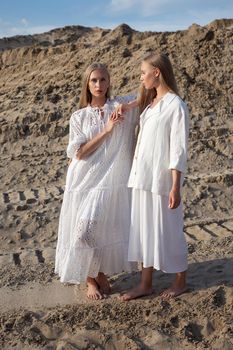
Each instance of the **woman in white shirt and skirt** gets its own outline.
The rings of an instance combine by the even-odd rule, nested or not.
[[[170,61],[165,54],[151,54],[143,60],[141,67],[141,78],[142,84],[138,103],[142,113],[140,117],[140,129],[128,186],[132,188],[132,200],[131,223],[128,257],[129,261],[137,261],[143,264],[141,279],[140,285],[122,295],[122,300],[129,300],[152,293],[152,269],[161,270],[166,273],[176,273],[176,277],[172,286],[160,294],[165,298],[174,297],[186,291],[187,247],[183,230],[183,214],[181,198],[181,188],[186,168],[188,132],[188,113],[186,105],[179,96],[177,87]],[[122,110],[130,108],[124,105]]]

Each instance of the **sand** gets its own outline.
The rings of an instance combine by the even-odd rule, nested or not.
[[[49,350],[94,349],[120,350],[149,349],[163,350],[200,349],[228,350],[233,349],[233,160],[232,76],[233,69],[231,49],[233,42],[232,36],[233,20],[217,20],[204,27],[193,25],[185,31],[157,33],[153,32],[137,32],[124,24],[112,30],[76,26],[57,29],[44,34],[0,39],[0,140],[1,146],[0,245],[0,348],[4,350],[17,349],[45,349]],[[67,168],[66,147],[68,139],[68,125],[70,115],[77,107],[83,69],[88,63],[100,59],[109,66],[114,94],[125,94],[136,90],[138,86],[140,61],[145,53],[159,48],[168,53],[172,61],[182,97],[187,101],[190,112],[190,136],[188,170],[183,190],[185,223],[185,233],[188,243],[189,253],[188,292],[172,300],[163,301],[158,294],[170,285],[173,276],[154,271],[154,295],[125,303],[119,300],[120,293],[136,284],[140,277],[140,273],[116,275],[110,278],[113,291],[109,298],[95,302],[88,300],[85,296],[85,286],[62,285],[54,274],[54,261],[59,213],[61,205]]]

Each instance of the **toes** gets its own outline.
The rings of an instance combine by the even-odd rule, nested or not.
[[[163,297],[163,299],[169,299],[173,296],[175,295],[169,294],[165,294]]]
[[[87,297],[92,300],[95,300],[102,299],[102,295],[99,293],[96,293],[92,294],[87,294]]]
[[[171,297],[171,293],[162,293],[161,296],[163,299],[169,299]]]
[[[166,298],[167,297],[167,293],[166,292],[162,292],[160,295],[161,297]]]
[[[176,290],[170,289],[166,290],[161,293],[160,294],[161,297],[165,299],[169,299],[174,298],[184,293],[187,289],[185,288],[183,289],[179,289],[181,290],[174,289]]]
[[[121,298],[122,301],[129,301],[131,298],[131,296],[126,294],[124,295],[122,295]]]

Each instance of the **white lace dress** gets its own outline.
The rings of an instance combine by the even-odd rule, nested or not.
[[[58,239],[56,252],[55,271],[60,277],[61,282],[78,283],[86,281],[87,276],[95,277],[101,272],[111,275],[136,268],[135,264],[129,263],[127,258],[130,223],[131,197],[131,189],[127,188],[127,182],[131,167],[135,138],[135,127],[137,123],[136,111],[132,110],[125,116],[125,120],[114,128],[112,133],[93,154],[82,160],[77,160],[74,155],[81,144],[93,138],[97,133],[101,131],[108,120],[111,113],[119,103],[124,103],[132,99],[132,97],[125,97],[107,101],[103,108],[103,115],[96,109],[89,106],[77,111],[71,116],[69,142],[67,149],[68,157],[73,159],[68,169],[65,189],[59,222]]]

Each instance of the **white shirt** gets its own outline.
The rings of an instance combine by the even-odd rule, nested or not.
[[[183,184],[184,174],[186,169],[188,132],[189,127],[187,106],[178,96],[173,93],[168,92],[160,101],[156,106],[152,107],[148,106],[143,112],[140,117],[140,129],[132,167],[128,183],[128,187],[150,191],[159,195],[169,195],[172,185],[172,174],[171,169],[176,169],[182,172],[181,179],[181,185]]]
[[[76,153],[82,144],[87,142],[100,132],[101,132],[108,121],[112,113],[119,103],[126,103],[134,98],[134,96],[126,96],[124,97],[118,97],[112,100],[107,101],[103,108],[103,116],[100,115],[100,109],[88,106],[73,113],[70,120],[70,124],[69,143],[67,149],[67,156],[73,160],[68,169],[66,184],[66,191],[88,191],[92,189],[103,189],[124,186],[126,187],[131,167],[135,139],[134,134],[134,130],[138,119],[135,115],[137,111],[135,109],[128,112],[123,122],[115,126],[112,132],[94,152],[87,157],[80,160],[76,159]]]

